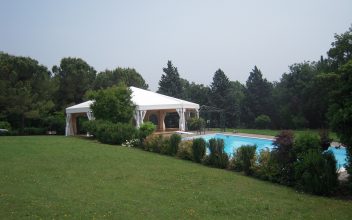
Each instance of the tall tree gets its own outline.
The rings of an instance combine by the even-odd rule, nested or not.
[[[242,125],[241,117],[242,117],[243,102],[245,97],[245,88],[240,82],[236,81],[231,81],[227,96],[226,95],[227,103],[225,110],[226,114],[226,119],[229,127],[241,127]]]
[[[228,91],[230,87],[230,82],[228,78],[225,74],[221,69],[219,69],[214,73],[213,80],[213,81],[210,86],[211,93],[211,97],[210,95],[212,105],[213,105],[218,108],[224,109],[226,105],[226,98]]]
[[[171,61],[169,60],[167,63],[167,67],[162,69],[165,74],[162,74],[159,84],[158,93],[178,98],[181,98],[183,93],[182,88],[182,82],[178,72],[177,68],[173,66]]]
[[[52,87],[50,79],[50,73],[47,68],[41,65],[35,60],[28,57],[20,57],[14,56],[4,53],[0,53],[0,120],[5,120],[9,122],[14,129],[20,129],[21,133],[26,125],[35,126],[35,122],[50,111],[54,105],[51,99],[52,92]]]
[[[335,33],[335,40],[332,44],[332,47],[327,53],[331,62],[331,67],[332,65],[333,70],[337,70],[340,67],[348,62],[352,57],[352,25],[347,32],[344,33],[339,35]]]
[[[186,84],[184,81],[183,86],[184,90],[182,98],[189,101],[197,103],[200,105],[209,105],[209,95],[210,91],[209,87],[205,86],[202,84],[196,84],[195,82],[189,83],[187,82]]]
[[[341,142],[347,146],[348,172],[350,174],[351,190],[352,188],[352,59],[344,65],[341,66],[337,72],[338,73],[337,88],[333,93],[332,97],[333,101],[329,109],[329,117],[332,128],[336,131],[339,137]]]
[[[224,112],[217,115],[213,115],[216,117],[212,119],[214,123],[214,121],[218,121],[219,123],[218,125],[214,124],[213,126],[229,126],[233,123],[232,122],[229,116],[229,109],[230,107],[228,98],[230,97],[229,94],[231,84],[230,81],[224,72],[220,69],[218,69],[214,74],[212,84],[211,82],[210,89],[210,105],[217,108],[222,110]]]
[[[127,86],[132,86],[144,89],[148,89],[148,85],[143,78],[135,69],[131,68],[120,68],[120,67],[113,70],[106,70],[98,74],[94,83],[94,89],[101,89],[110,87],[115,85],[116,86],[120,84],[123,84]]]
[[[270,117],[274,116],[273,109],[272,105],[273,105],[272,95],[273,85],[264,78],[260,70],[255,66],[253,70],[251,71],[249,76],[246,82],[246,92],[245,107],[247,113],[244,118],[248,125],[253,125],[255,118],[260,115],[267,115]]]
[[[57,109],[62,109],[72,104],[76,104],[82,102],[84,95],[88,90],[93,88],[93,84],[96,76],[96,72],[93,67],[89,66],[85,61],[79,58],[73,58],[69,57],[67,58],[63,58],[60,63],[60,66],[55,66],[52,68],[54,75],[55,80],[57,80],[58,84],[58,89],[56,94],[57,104]]]
[[[339,137],[341,142],[347,147],[347,170],[350,175],[349,177],[351,188],[352,190],[352,27],[350,27],[348,31],[340,35],[335,34],[335,40],[332,44],[332,48],[328,52],[329,59],[331,62],[334,73],[330,74],[334,80],[330,80],[330,83],[334,85],[334,89],[331,93],[331,101],[328,114],[331,127],[336,132]]]
[[[332,77],[330,73],[325,73],[326,67],[322,67],[321,61],[317,62],[306,62],[295,64],[290,66],[290,72],[283,74],[281,80],[275,88],[275,96],[278,107],[280,118],[279,123],[281,128],[319,128],[326,127],[327,123],[326,115],[329,103],[329,94],[332,88]]]

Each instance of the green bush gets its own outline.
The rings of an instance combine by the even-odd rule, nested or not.
[[[330,195],[338,184],[336,168],[336,161],[333,154],[329,151],[322,154],[320,151],[310,149],[305,153],[303,154],[302,159],[295,163],[295,169],[296,187],[306,192],[315,194],[320,195]]]
[[[206,152],[206,141],[202,138],[197,138],[193,140],[192,149],[193,154],[193,158],[195,162],[200,163],[204,157]]]
[[[100,142],[110,144],[115,144],[120,145],[126,142],[127,141],[134,139],[137,137],[137,129],[133,126],[129,124],[119,123],[114,123],[106,121],[100,120],[94,120],[92,121],[88,121],[83,125],[86,130],[90,133],[94,135]]]
[[[143,143],[144,150],[152,152],[160,153],[163,151],[164,154],[166,151],[164,143],[166,143],[165,142],[162,135],[150,135],[146,137]]]
[[[181,141],[181,136],[177,134],[173,134],[170,136],[169,145],[168,154],[173,156],[177,154],[178,148]]]
[[[243,172],[247,175],[251,175],[253,174],[256,161],[256,150],[257,146],[253,145],[245,145],[238,148],[237,149],[232,160],[233,162],[234,169],[237,171],[245,171]]]
[[[202,118],[198,118],[194,117],[187,120],[188,129],[192,131],[199,130],[200,130],[204,129],[205,125],[205,120]]]
[[[279,173],[279,168],[277,163],[274,159],[270,150],[268,149],[264,149],[266,150],[261,150],[259,154],[257,164],[255,167],[254,175],[259,178],[264,180],[268,180],[273,182],[277,182]]]
[[[42,135],[46,133],[46,128],[30,127],[25,127],[23,130],[22,134],[25,135]]]
[[[177,158],[178,157],[185,160],[193,160],[192,154],[193,156],[192,148],[193,142],[191,141],[182,141],[179,146],[177,154]]]
[[[86,121],[82,123],[82,125],[83,129],[84,129],[92,135],[96,136],[97,132],[98,132],[98,128],[99,128],[106,122],[102,120],[93,120],[91,121]]]
[[[9,132],[11,130],[11,126],[9,122],[5,121],[0,121],[0,129],[7,129]]]
[[[259,115],[259,116],[255,118],[255,123],[256,127],[261,129],[265,129],[269,128],[270,124],[271,124],[271,120],[269,116],[265,115]]]
[[[213,138],[209,140],[208,147],[210,154],[206,156],[205,160],[204,161],[206,165],[208,165],[223,169],[228,167],[229,162],[229,158],[227,154],[224,151],[224,140],[222,139],[217,139]]]
[[[167,155],[171,155],[171,153],[169,152],[171,152],[170,148],[171,150],[170,143],[170,138],[168,137],[162,136],[161,142],[160,145],[160,153],[163,154]]]
[[[141,142],[143,142],[143,141],[146,137],[150,135],[155,131],[156,127],[152,122],[146,122],[142,124],[139,129],[139,137]]]
[[[294,167],[293,165],[296,160],[296,156],[294,151],[293,148],[294,140],[294,136],[292,131],[284,130],[286,131],[281,131],[276,137],[274,142],[273,143],[274,147],[272,151],[273,162],[274,161],[278,162],[277,163],[278,169],[279,170],[278,181],[282,184],[289,185],[293,185],[294,183]]]
[[[53,114],[48,116],[43,119],[44,124],[46,127],[47,131],[56,131],[57,134],[64,134],[65,132],[65,126],[66,122],[64,113],[62,112],[54,112]]]
[[[90,92],[91,93],[87,95],[90,99],[94,99],[96,101],[90,106],[93,112],[96,119],[108,121],[114,123],[130,123],[133,117],[135,107],[131,99],[132,91],[128,87],[124,86],[113,86],[108,88]]]
[[[309,124],[308,120],[304,117],[299,115],[297,116],[293,116],[292,119],[292,123],[294,128],[296,129],[300,129],[307,128]]]
[[[0,136],[7,136],[12,135],[13,131],[12,133],[11,128],[10,122],[9,124],[7,121],[0,121],[0,129],[5,129],[8,131],[0,131]]]
[[[313,150],[322,151],[321,148],[320,140],[318,136],[310,133],[304,133],[299,135],[295,138],[293,146],[295,153],[299,158],[309,150]]]

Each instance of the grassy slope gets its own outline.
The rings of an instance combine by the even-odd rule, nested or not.
[[[136,149],[105,145],[90,141],[77,138],[55,137],[40,137],[0,137],[0,219],[39,218],[49,219],[54,218],[134,218],[156,218],[160,219],[169,218],[187,218],[191,217],[211,219],[215,218],[292,219],[352,219],[352,202],[300,194],[289,188],[243,176],[237,173],[211,168],[174,158],[146,152]]]

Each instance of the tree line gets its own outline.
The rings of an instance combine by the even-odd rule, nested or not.
[[[342,133],[351,131],[351,81],[352,27],[344,33],[335,35],[335,40],[327,53],[327,58],[322,57],[318,60],[311,62],[307,61],[291,65],[288,72],[283,74],[279,82],[271,82],[266,79],[260,69],[255,65],[251,71],[245,84],[235,81],[231,81],[221,69],[215,71],[212,82],[209,86],[189,81],[180,77],[177,69],[169,60],[163,71],[159,84],[158,92],[204,105],[213,106],[224,110],[227,127],[265,128],[282,129],[315,128],[332,128]],[[3,127],[9,127],[21,134],[30,128],[41,128],[58,130],[62,132],[64,128],[64,109],[68,106],[82,102],[87,98],[86,93],[91,90],[97,90],[119,84],[148,89],[148,85],[143,78],[135,69],[125,68],[118,68],[97,73],[95,69],[82,59],[69,57],[63,58],[59,65],[53,66],[51,70],[29,57],[14,56],[1,52],[0,57],[0,120]]]
[[[341,132],[347,131],[351,120],[351,85],[352,27],[344,33],[335,35],[335,39],[327,53],[327,58],[322,57],[316,61],[306,61],[289,65],[289,71],[281,76],[280,80],[276,82],[271,82],[266,79],[260,69],[255,65],[251,71],[245,84],[235,81],[231,81],[220,68],[214,74],[212,83],[208,86],[189,81],[180,77],[177,68],[169,60],[159,83],[158,93],[172,96],[205,105],[213,106],[224,110],[227,127],[287,129],[317,128],[332,128]]]
[[[107,88],[119,84],[124,84],[128,86],[134,86],[146,89],[149,87],[143,78],[135,69],[127,68],[118,68],[111,70],[106,70],[99,73],[85,61],[79,58],[66,57],[62,59],[59,65],[53,66],[51,71],[36,60],[29,57],[14,56],[6,53],[0,52],[0,127],[9,129],[14,134],[39,134],[49,130],[54,130],[62,134],[64,133],[65,122],[64,111],[66,107],[80,103],[87,99],[87,94],[92,90],[97,90]]]

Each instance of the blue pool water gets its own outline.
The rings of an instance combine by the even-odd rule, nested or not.
[[[214,134],[210,135],[205,135],[201,136],[202,138],[208,142],[211,138],[219,138],[224,140],[225,148],[225,152],[232,156],[235,150],[241,146],[246,145],[255,145],[257,146],[257,150],[258,154],[261,150],[265,149],[269,149],[269,150],[273,149],[273,141],[269,139],[261,139],[257,138],[247,137],[232,135],[217,134]],[[342,147],[340,148],[336,148],[332,146],[328,149],[333,152],[335,157],[337,161],[338,168],[339,168],[343,167],[346,163],[346,149]]]

